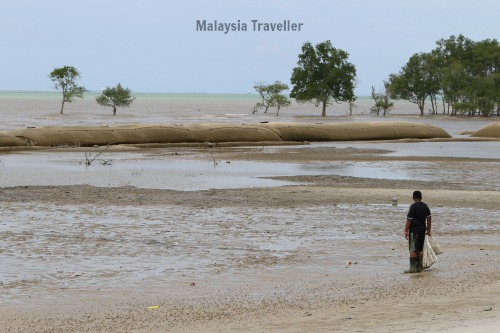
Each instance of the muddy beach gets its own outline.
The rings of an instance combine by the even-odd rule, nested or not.
[[[109,172],[104,165],[86,169],[79,164],[84,152],[58,152],[15,153],[2,155],[2,171],[17,182],[17,187],[2,179],[0,236],[2,268],[0,275],[0,332],[425,332],[493,332],[499,327],[500,255],[498,216],[500,159],[498,142],[355,142],[286,147],[219,148],[215,153],[206,149],[153,149],[110,153],[105,157],[114,161]],[[409,276],[402,273],[407,267],[407,245],[402,235],[404,219],[413,189],[421,189],[434,217],[434,234],[445,250],[437,264],[424,273]],[[61,172],[61,182],[34,182],[33,172],[39,172],[39,180]],[[159,170],[184,168],[170,184]],[[104,184],[116,172],[123,183]],[[159,174],[156,182],[134,181],[151,178],[153,174]],[[198,184],[179,190],[188,179]],[[228,175],[234,176],[234,182],[220,182]],[[64,174],[66,168],[74,168],[74,174]],[[415,314],[407,315],[410,304]],[[195,170],[185,167],[197,164]]]
[[[493,120],[411,116],[412,105],[398,106],[399,114],[376,121],[412,121],[444,128],[453,138],[449,140],[406,140],[375,142],[330,142],[288,146],[221,147],[216,149],[184,147],[139,148],[128,146],[112,147],[98,158],[108,163],[85,166],[85,153],[98,154],[103,147],[73,147],[4,152],[0,155],[0,199],[2,206],[0,222],[0,332],[436,332],[493,332],[498,325],[499,273],[498,219],[500,156],[500,142],[468,137]],[[39,98],[34,109],[21,103],[35,103],[30,99],[0,99],[4,130],[33,126],[107,126],[170,120],[174,124],[207,121],[247,123],[278,120],[274,115],[249,116],[245,101],[211,102],[201,115],[197,104],[179,113],[180,104],[165,110],[163,100],[137,100],[137,111],[116,117],[94,112],[86,102],[75,104],[64,117],[49,112],[55,100]],[[421,189],[434,215],[434,234],[445,250],[438,263],[423,274],[409,276],[401,273],[408,266],[406,242],[402,236],[404,219],[413,189]],[[318,118],[301,109],[280,113],[280,121],[342,122],[375,120],[368,116]],[[420,298],[413,316],[404,315],[416,298]],[[369,100],[357,110],[369,109]]]

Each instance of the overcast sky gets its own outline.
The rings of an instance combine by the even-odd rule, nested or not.
[[[81,84],[92,91],[120,83],[136,92],[178,92],[245,93],[257,82],[272,82],[279,80],[288,83],[303,43],[309,41],[314,44],[330,39],[334,46],[348,52],[358,74],[357,95],[369,95],[372,84],[379,88],[390,73],[397,72],[413,53],[434,49],[436,40],[461,33],[474,40],[490,38],[500,39],[500,1],[496,0],[310,0],[306,1],[248,0],[93,0],[80,1],[59,0],[2,0],[0,6],[1,51],[0,56],[0,90],[52,90],[52,84],[47,76],[54,68],[66,65],[76,67],[82,74]],[[289,19],[293,23],[302,23],[301,31],[273,32],[253,31],[252,19],[262,23],[279,23]],[[197,20],[213,23],[247,23],[247,31],[231,31],[227,33],[216,31],[197,31]]]

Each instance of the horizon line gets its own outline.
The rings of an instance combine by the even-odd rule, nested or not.
[[[251,95],[260,96],[257,92],[253,91],[241,92],[204,92],[200,91],[184,92],[162,91],[132,91],[133,94],[186,94],[215,95]],[[0,93],[61,93],[61,90],[33,90],[27,89],[29,90],[19,89],[0,89]],[[86,90],[85,93],[101,93],[103,90]],[[370,97],[370,95],[357,94],[356,97]]]

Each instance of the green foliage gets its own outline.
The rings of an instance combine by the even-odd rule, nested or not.
[[[281,93],[281,92],[290,88],[285,84],[279,81],[275,81],[275,83],[268,85],[261,83],[255,85],[254,88],[259,94],[262,100],[262,102],[257,103],[254,108],[253,113],[257,113],[259,108],[264,108],[264,113],[266,113],[270,107],[277,107],[277,114],[278,116],[281,107],[288,107],[291,103],[286,96]]]
[[[389,83],[385,82],[384,83],[384,92],[376,92],[374,87],[372,85],[372,91],[371,96],[375,103],[371,108],[371,113],[377,116],[379,116],[381,111],[383,111],[383,116],[386,116],[394,105],[394,103],[390,102],[389,95]]]
[[[348,53],[332,46],[331,42],[328,40],[314,46],[309,42],[304,43],[297,65],[293,70],[291,80],[293,87],[290,96],[300,102],[314,101],[317,107],[322,103],[322,116],[326,116],[326,108],[332,101],[339,102],[344,101],[352,103],[355,99],[354,91],[356,75],[356,71],[355,66],[347,61],[348,57]]]
[[[440,95],[443,102],[443,113],[447,112],[453,115],[475,115],[490,116],[496,108],[497,113],[500,117],[500,43],[494,39],[488,39],[477,42],[460,35],[457,37],[453,36],[436,41],[437,47],[429,53],[414,54],[398,74],[390,74],[389,79],[391,86],[392,97],[405,99],[417,104],[422,114],[423,114],[425,100],[430,97],[433,110],[437,110],[436,96]]]
[[[491,116],[494,111],[495,105],[494,100],[490,98],[486,97],[478,97],[475,105],[482,116],[487,117]]]
[[[389,77],[389,85],[388,89],[392,98],[404,99],[416,104],[417,104],[422,116],[424,113],[425,100],[430,96],[436,94],[439,86],[437,76],[433,69],[434,68],[431,55],[424,53],[419,53],[413,55],[403,67],[398,74],[391,74]]]
[[[277,110],[276,114],[279,115],[279,110],[280,112],[281,107],[287,107],[291,105],[291,103],[287,96],[286,96],[282,94],[273,94],[269,100],[269,103],[271,107],[275,107],[278,109]]]
[[[123,88],[120,83],[115,87],[107,87],[103,90],[101,95],[95,98],[99,105],[113,107],[113,115],[116,115],[116,111],[117,107],[129,107],[135,98],[132,94],[131,90],[127,88]]]
[[[65,66],[60,68],[56,68],[49,74],[49,78],[54,82],[54,88],[57,90],[62,90],[63,98],[61,105],[60,115],[64,113],[63,112],[65,102],[69,103],[73,102],[74,98],[83,98],[83,94],[85,91],[85,87],[77,85],[77,82],[80,78],[80,74],[76,68],[69,66]]]

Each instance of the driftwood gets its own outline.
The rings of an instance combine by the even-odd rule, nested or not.
[[[85,161],[80,162],[80,164],[84,164],[87,167],[92,165],[93,162],[97,160],[101,165],[111,165],[112,161],[113,160],[107,160],[99,159],[100,154],[101,155],[108,150],[111,144],[108,144],[103,150],[98,152],[94,154],[90,152],[86,152],[84,153],[85,157]]]

